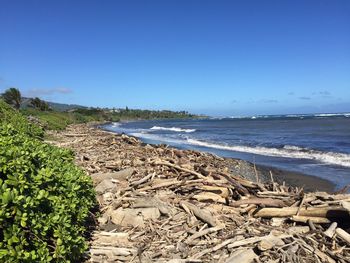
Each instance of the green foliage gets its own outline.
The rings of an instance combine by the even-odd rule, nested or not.
[[[2,100],[0,100],[0,125],[3,125],[10,124],[18,131],[24,133],[29,136],[38,138],[42,138],[43,136],[43,130],[39,127],[35,125],[28,122],[28,120],[17,111],[16,111]]]
[[[83,172],[73,164],[73,157],[70,151],[48,145],[22,132],[17,131],[11,124],[0,124],[0,262],[66,262],[79,260],[87,247],[84,237],[86,229],[84,225],[89,216],[89,211],[95,204],[95,195],[90,177],[86,176]]]
[[[15,88],[10,88],[6,90],[2,95],[3,100],[8,104],[11,105],[17,109],[19,109],[21,105],[21,101],[22,99],[21,94],[19,90]]]
[[[44,126],[45,129],[54,130],[63,130],[66,126],[70,124],[75,123],[70,114],[65,112],[47,111],[42,111],[34,109],[28,109],[30,108],[20,111],[25,115],[30,116],[34,116],[40,119],[40,120]]]
[[[187,111],[179,111],[159,110],[160,111],[154,110],[147,110],[133,109],[129,109],[127,106],[125,109],[121,109],[114,111],[113,115],[121,119],[170,119],[168,118],[176,119],[189,118],[193,118],[204,117],[188,113]]]
[[[63,262],[76,261],[80,259],[87,246],[84,236],[86,231],[85,225],[89,216],[89,210],[96,204],[95,195],[91,179],[73,163],[73,156],[70,151],[51,146],[42,142],[43,131],[35,125],[28,122],[26,118],[5,103],[0,100],[0,262]]]
[[[73,110],[65,111],[66,112],[51,110],[53,111],[43,111],[33,108],[27,108],[21,110],[23,114],[37,117],[44,125],[44,129],[60,130],[64,129],[67,125],[72,124],[84,123],[96,121],[97,122],[109,121],[116,122],[122,120],[152,119],[181,118],[193,118],[204,117],[191,114],[185,111],[173,111],[161,110],[163,111],[148,110],[130,109],[127,107],[124,109],[112,109],[90,108],[77,108]]]
[[[41,111],[46,111],[50,110],[50,108],[47,102],[46,102],[42,100],[37,97],[33,98],[32,99],[31,97],[29,106],[37,109]]]
[[[119,121],[118,117],[99,109],[94,108],[90,109],[77,109],[74,111],[67,112],[51,111],[42,111],[28,108],[20,111],[25,115],[30,116],[34,116],[40,119],[44,125],[45,129],[54,130],[60,130],[65,129],[67,125],[72,124],[84,123],[96,121],[100,122],[103,121]]]

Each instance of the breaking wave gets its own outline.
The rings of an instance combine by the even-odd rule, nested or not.
[[[184,132],[189,133],[194,132],[197,130],[195,129],[186,129],[175,127],[165,127],[157,126],[153,126],[153,127],[149,129],[154,130],[162,130],[167,131],[180,132]]]
[[[174,143],[180,145],[189,145],[198,146],[215,149],[222,150],[239,152],[248,153],[267,156],[288,158],[313,160],[319,162],[326,164],[333,165],[337,165],[345,167],[350,167],[350,154],[341,153],[333,152],[325,152],[317,150],[301,147],[290,145],[286,145],[280,148],[266,147],[259,146],[253,147],[254,146],[234,145],[228,145],[218,144],[210,142],[198,140],[190,138],[182,139],[184,138],[171,138],[153,134],[147,134],[138,132],[130,134],[131,135],[137,137],[159,141],[166,143]]]
[[[329,164],[350,167],[350,154],[331,152],[324,152],[296,146],[287,145],[282,148],[256,147],[234,145],[236,146],[227,145],[223,145],[192,139],[187,139],[186,141],[188,144],[217,149],[224,150],[243,152],[261,155],[265,155],[269,156],[290,158],[305,159],[313,160]]]

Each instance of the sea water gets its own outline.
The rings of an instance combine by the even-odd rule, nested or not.
[[[316,176],[332,181],[339,188],[350,183],[350,113],[338,114],[290,115],[258,116],[242,118],[222,118],[175,120],[149,120],[107,124],[105,129],[138,137],[147,143],[165,143],[179,148],[200,150],[210,152],[220,156],[243,159],[254,163]]]

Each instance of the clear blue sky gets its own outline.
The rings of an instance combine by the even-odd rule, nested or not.
[[[187,110],[198,113],[217,115],[237,115],[350,111],[350,0],[271,1],[263,0],[251,1],[202,1],[181,0],[141,1],[56,0],[45,1],[23,0],[0,0],[0,91],[12,86],[19,88],[24,95],[36,96],[53,101],[104,107],[118,107]]]

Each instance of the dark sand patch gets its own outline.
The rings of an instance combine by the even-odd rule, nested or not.
[[[256,165],[256,169],[258,177],[261,182],[271,182],[270,170],[273,175],[273,179],[281,185],[284,181],[287,186],[299,187],[303,187],[304,191],[308,192],[315,191],[323,191],[331,193],[335,190],[335,186],[332,182],[318,177],[297,172],[279,169],[278,168],[260,165]],[[249,162],[241,160],[238,160],[238,165],[234,165],[230,167],[233,172],[252,181],[256,181],[256,173],[253,164]]]
[[[289,186],[299,187],[303,187],[305,192],[318,191],[323,191],[331,193],[335,190],[335,185],[330,181],[314,176],[292,171],[282,170],[276,168],[263,166],[259,166],[258,168],[261,172],[266,174],[266,176],[270,176],[270,170],[272,173],[275,181],[281,184],[284,182]]]

